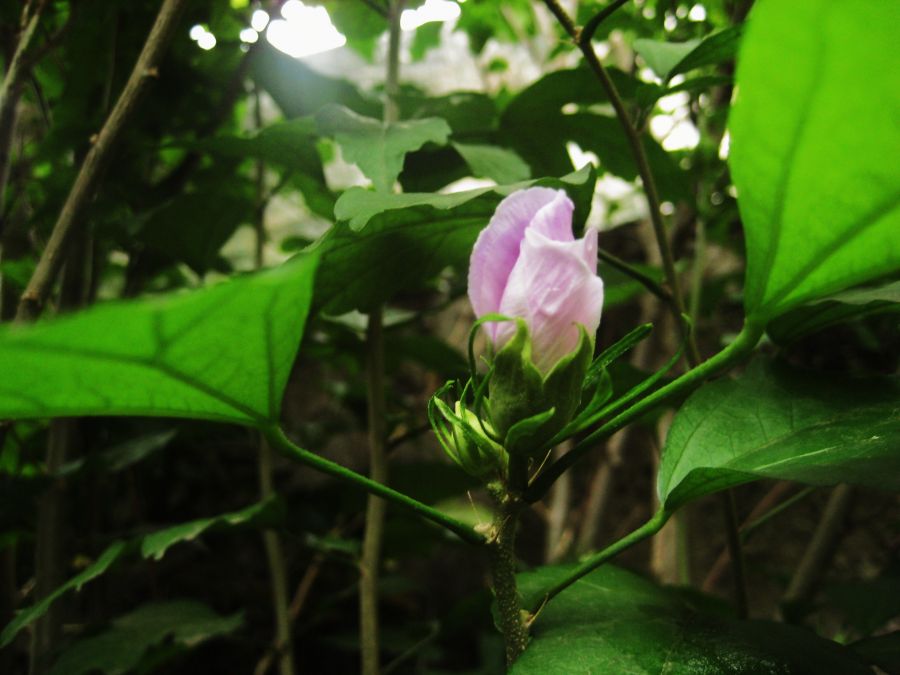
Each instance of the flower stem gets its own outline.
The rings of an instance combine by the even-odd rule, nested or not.
[[[512,665],[524,651],[528,643],[528,629],[525,622],[516,581],[516,561],[514,547],[519,515],[524,506],[521,501],[501,488],[495,488],[492,492],[498,507],[493,522],[491,534],[487,544],[492,583],[496,601],[499,627],[504,638],[507,666]]]
[[[640,527],[584,561],[562,580],[543,594],[539,603],[531,609],[531,618],[535,617],[546,603],[574,583],[626,549],[656,534],[668,520],[671,514],[661,508],[649,521]]]
[[[532,503],[541,499],[558,476],[570,467],[600,440],[606,438],[666,400],[674,396],[685,392],[700,384],[706,379],[731,367],[748,355],[757,344],[763,332],[763,327],[748,321],[733,342],[724,349],[670,383],[651,393],[611,419],[579,442],[571,451],[558,460],[535,479],[525,493],[525,501]]]
[[[379,496],[392,503],[412,511],[422,517],[438,524],[455,534],[468,543],[475,544],[483,544],[485,538],[468,525],[432,507],[345,467],[298,446],[288,439],[280,427],[274,426],[264,430],[266,437],[273,447],[292,459]]]

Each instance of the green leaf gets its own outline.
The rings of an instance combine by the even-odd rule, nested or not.
[[[183,541],[189,541],[210,530],[269,524],[283,517],[283,504],[276,498],[253,504],[241,510],[184,523],[127,541],[120,540],[113,543],[88,567],[35,604],[20,611],[0,634],[0,648],[6,647],[21,629],[43,616],[52,603],[71,590],[80,591],[84,585],[103,574],[112,566],[128,555],[139,553],[146,559],[152,558],[159,560],[173,544]]]
[[[561,593],[544,607],[532,627],[532,641],[510,671],[511,675],[544,675],[548,673],[666,673],[692,674],[719,673],[815,673],[819,675],[841,675],[862,674],[870,672],[849,650],[799,627],[763,621],[740,621],[704,611],[705,602],[698,602],[678,591],[658,587],[632,573],[607,565],[591,573]],[[528,607],[537,604],[545,590],[564,579],[573,566],[553,566],[518,575],[519,586]]]
[[[317,113],[316,118],[319,129],[322,134],[333,136],[342,148],[344,159],[358,165],[364,174],[372,180],[377,192],[390,192],[403,167],[403,161],[406,154],[417,149],[430,142],[444,145],[452,130],[442,118],[431,118],[403,121],[388,125],[379,120],[362,116],[343,106],[328,105]]]
[[[127,553],[129,548],[127,542],[121,541],[116,541],[104,550],[97,560],[77,575],[73,577],[35,604],[17,613],[14,619],[5,627],[0,635],[0,648],[4,648],[9,645],[20,630],[45,614],[50,605],[70,590],[80,590],[82,586],[104,573]]]
[[[464,271],[477,235],[487,224],[501,198],[516,190],[535,185],[565,189],[576,205],[576,222],[584,222],[590,205],[595,179],[593,171],[587,168],[560,179],[547,179],[449,194],[377,193],[353,187],[341,195],[334,209],[339,222],[309,249],[319,252],[322,261],[314,295],[316,308],[331,314],[342,314],[353,309],[364,311],[390,298],[397,292],[421,288],[423,283],[450,265]]]
[[[270,45],[264,40],[260,40],[251,62],[251,72],[256,83],[269,93],[287,117],[297,117],[315,114],[322,106],[334,103],[342,105],[360,114],[374,116],[379,115],[383,106],[377,99],[364,97],[356,87],[345,80],[328,77],[312,69],[301,60],[288,56]]]
[[[780,344],[789,344],[805,336],[833,325],[880,314],[900,312],[900,280],[883,286],[852,289],[823,298],[812,303],[798,307],[778,317],[768,325],[767,332],[774,341]]]
[[[886,74],[898,70],[895,29],[898,17],[896,6],[876,0],[840,4],[823,0],[799,0],[795,2],[760,2],[754,7],[743,43],[737,73],[737,94],[730,117],[731,149],[730,162],[746,236],[747,260],[745,307],[750,319],[763,324],[795,306],[900,269],[900,171],[890,149],[900,147],[900,126],[896,122],[900,89],[889,82],[875,82],[859,75],[877,62]]]
[[[278,268],[196,291],[128,302],[108,303],[79,313],[26,327],[14,326],[0,331],[0,419],[19,419],[64,416],[112,415],[176,416],[262,426],[278,420],[281,396],[299,344],[310,304],[317,258],[302,255]]]
[[[202,275],[214,267],[220,250],[240,225],[251,222],[254,215],[254,203],[239,193],[220,190],[182,194],[152,212],[136,235],[137,239],[160,255],[186,263],[198,274]]]
[[[731,60],[736,56],[743,30],[743,23],[705,37],[701,42],[670,69],[666,79],[670,79],[676,75],[690,71],[698,68],[716,64]]]
[[[514,151],[489,145],[453,143],[453,147],[463,158],[470,168],[473,176],[491,179],[500,184],[513,183],[531,178],[530,168]]]
[[[141,665],[150,649],[168,640],[166,657],[190,649],[211,638],[233,632],[243,624],[242,613],[222,617],[205,605],[191,600],[176,600],[148,604],[115,619],[107,630],[95,636],[79,640],[65,650],[50,670],[50,675],[80,675],[98,671],[111,675],[129,672]],[[154,657],[154,666],[160,662]]]
[[[234,527],[273,522],[279,519],[283,506],[278,499],[269,499],[237,511],[191,521],[146,535],[140,540],[140,553],[146,559],[160,560],[171,546],[177,543],[194,540],[202,534],[213,529]]]
[[[535,175],[562,175],[571,170],[572,164],[567,147],[568,142],[576,142],[582,150],[595,152],[599,159],[601,169],[628,180],[636,179],[638,173],[631,149],[618,120],[596,110],[595,104],[608,104],[608,100],[594,75],[587,67],[557,71],[546,75],[512,99],[502,114],[500,128],[500,144],[513,149],[530,165]],[[690,187],[684,170],[655,140],[645,135],[643,141],[660,193],[666,200],[690,199]],[[609,73],[625,101],[633,101],[639,83],[619,70],[611,69]]]
[[[701,40],[692,40],[680,43],[659,41],[644,39],[639,39],[634,41],[634,49],[644,60],[651,69],[663,80],[669,79],[670,72],[692,52],[699,46]]]
[[[853,379],[807,373],[759,358],[738,380],[724,379],[699,388],[678,411],[667,438],[658,476],[658,493],[667,510],[685,502],[728,487],[759,478],[774,478],[820,485],[851,483],[875,488],[900,490],[900,455],[895,444],[900,430],[900,381],[896,378]]]

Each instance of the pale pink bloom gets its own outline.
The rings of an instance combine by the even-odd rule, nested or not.
[[[564,191],[537,187],[512,193],[499,204],[487,227],[479,234],[470,259],[468,292],[476,317],[491,313],[524,318],[530,330],[535,365],[546,375],[562,357],[577,349],[580,337],[579,324],[583,325],[592,339],[599,325],[603,300],[603,282],[597,275],[597,231],[590,228],[582,239],[575,239],[572,230],[573,204]],[[496,349],[500,349],[516,331],[514,322],[491,322],[485,326]]]

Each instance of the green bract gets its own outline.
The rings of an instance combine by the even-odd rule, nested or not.
[[[581,338],[576,350],[562,358],[546,376],[542,376],[531,357],[531,341],[527,325],[523,319],[516,318],[517,332],[497,354],[493,362],[493,372],[490,379],[488,407],[492,424],[508,453],[530,456],[541,451],[549,440],[568,423],[577,410],[581,401],[582,385],[593,354],[593,341],[584,328],[580,326]]]

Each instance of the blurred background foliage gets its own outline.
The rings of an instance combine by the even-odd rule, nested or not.
[[[402,134],[352,148],[323,106],[344,106],[342,115],[381,118],[386,51],[386,10],[379,0],[325,0],[317,3],[190,0],[150,89],[120,139],[65,269],[75,306],[205,286],[261,266],[275,266],[312,243],[322,254],[312,316],[286,392],[281,421],[303,447],[365,472],[364,311],[386,300],[387,412],[392,486],[474,524],[484,519],[483,498],[470,480],[444,458],[426,425],[426,402],[440,383],[465,373],[464,345],[471,319],[464,297],[468,250],[504,192],[492,189],[535,178],[566,187],[577,203],[578,227],[600,227],[600,247],[659,281],[663,276],[632,156],[605,94],[544,5],[523,0],[409,1],[402,32],[400,119],[420,122],[415,138]],[[73,421],[74,448],[65,464],[50,474],[42,462],[49,427],[37,421],[10,425],[0,449],[0,625],[34,601],[36,501],[51,483],[63,483],[66,507],[59,531],[63,580],[79,574],[114,540],[145,541],[148,533],[172,529],[166,546],[149,546],[57,604],[62,630],[47,672],[264,672],[275,668],[269,573],[259,529],[273,527],[282,537],[297,672],[354,672],[357,667],[357,562],[365,496],[310,470],[278,459],[274,468],[278,497],[260,504],[255,434],[236,426],[182,420],[96,417]],[[635,0],[602,22],[594,42],[629,108],[636,112],[667,216],[701,352],[711,354],[741,327],[743,236],[728,167],[727,119],[735,58],[750,0]],[[9,321],[86,153],[127,79],[161,3],[154,1],[49,0],[44,7],[27,74],[21,83],[0,220],[3,319]],[[770,480],[737,489],[740,518],[749,523],[779,503],[790,507],[746,535],[746,563],[753,617],[785,615],[829,638],[848,643],[898,629],[900,507],[895,496],[856,490],[846,508],[837,553],[811,589],[785,610],[780,603],[829,495]],[[491,624],[484,566],[463,544],[428,523],[393,509],[387,522],[381,600],[385,673],[493,673],[502,670],[502,643]],[[653,476],[671,413],[664,410],[609,440],[579,472],[567,474],[524,520],[520,554],[528,565],[570,560],[630,531],[655,509]],[[781,316],[769,329],[769,345],[794,365],[865,374],[895,374],[900,353],[895,285],[874,296],[836,296]],[[724,598],[729,589],[720,516],[706,498],[685,509],[662,535],[622,556],[621,564],[668,584],[693,585]],[[608,299],[597,343],[610,344],[639,323],[654,322],[655,334],[610,372],[618,391],[660,366],[677,347],[677,332],[664,306],[618,267],[600,262]],[[362,168],[374,142],[383,142],[401,163],[383,179],[409,193],[430,193],[403,210],[374,200]],[[22,2],[0,4],[0,43],[6,69],[14,55]],[[0,653],[1,672],[25,672],[29,640],[26,631]],[[607,3],[566,3],[582,25]],[[481,186],[485,192],[457,199],[452,194]],[[718,36],[698,55],[694,48],[711,35]]]

